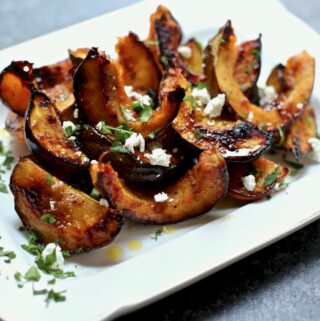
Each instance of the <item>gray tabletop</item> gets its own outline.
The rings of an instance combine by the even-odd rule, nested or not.
[[[145,308],[122,318],[118,321],[147,320],[159,321],[200,320],[236,321],[241,320],[255,321],[263,320],[288,320],[293,321],[320,320],[320,220],[300,231],[269,247],[183,290]],[[138,1],[136,0],[90,0],[90,7],[87,0],[49,0],[45,1],[37,0],[0,0],[0,49],[11,45],[115,9]],[[300,17],[320,32],[320,0],[282,0],[289,10]]]

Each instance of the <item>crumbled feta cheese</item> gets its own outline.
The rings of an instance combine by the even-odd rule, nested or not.
[[[109,207],[109,203],[108,202],[105,198],[102,198],[99,200],[99,204],[102,206]]]
[[[79,109],[76,108],[74,111],[74,115],[73,113],[75,119],[78,119],[79,117]]]
[[[124,89],[128,97],[134,99],[139,100],[143,97],[142,96],[140,93],[136,92],[133,90],[133,86],[124,86]]]
[[[274,87],[272,86],[267,86],[263,87],[259,87],[258,92],[260,100],[260,105],[265,105],[270,104],[275,101],[278,97],[278,95]]]
[[[76,126],[73,122],[69,121],[63,121],[62,127],[63,129],[64,130],[69,127],[71,127],[72,131],[74,132],[76,130]]]
[[[187,59],[190,59],[192,56],[192,51],[190,47],[186,46],[179,46],[177,50],[179,54],[183,57]]]
[[[69,138],[68,136],[68,140],[74,141],[75,139],[76,141],[76,137],[74,136],[70,136]]]
[[[55,210],[56,201],[49,200],[51,201],[49,201],[50,207],[51,210]]]
[[[126,140],[124,146],[132,153],[134,153],[134,147],[138,147],[140,148],[140,152],[144,152],[145,150],[145,141],[142,135],[140,134],[134,133],[127,139]]]
[[[56,255],[56,261],[52,263],[53,264],[49,267],[54,270],[59,270],[57,269],[63,270],[64,264],[64,258],[61,249],[59,245],[54,243],[48,243],[42,252],[41,255],[44,261],[46,258],[46,257],[50,255],[55,251]]]
[[[249,176],[245,176],[241,178],[242,183],[246,190],[251,191],[253,191],[254,190],[256,186],[256,182],[255,177],[254,175],[247,175]]]
[[[319,162],[320,164],[320,140],[314,137],[315,138],[310,138],[309,137],[308,142],[311,146],[312,150],[311,154],[311,158],[317,162]]]
[[[155,202],[165,202],[169,200],[169,196],[165,193],[164,192],[160,192],[160,193],[154,195],[154,198]]]
[[[150,106],[152,104],[152,100],[150,96],[148,95],[143,95],[140,100],[139,102],[144,105]]]
[[[254,117],[254,115],[252,111],[251,110],[248,114],[247,119],[249,122],[253,121]]]
[[[126,119],[130,121],[136,121],[136,119],[133,115],[132,111],[126,108],[125,110],[124,108],[124,114]]]
[[[207,88],[203,88],[201,89],[197,88],[193,88],[192,92],[192,96],[193,96],[196,102],[197,106],[202,107],[206,105],[207,105],[210,100],[210,96],[208,92]]]
[[[91,160],[91,165],[98,164],[98,161],[96,160]]]
[[[225,94],[218,94],[217,96],[210,100],[204,110],[204,114],[210,118],[214,118],[220,116],[224,105],[225,103]]]
[[[299,103],[295,106],[299,109],[303,109],[304,108],[304,104],[303,103]]]
[[[156,148],[154,149],[153,149],[151,154],[145,154],[146,157],[149,158],[151,165],[157,165],[165,167],[169,167],[170,163],[170,160],[172,156],[171,154],[167,154],[165,150],[161,148]]]

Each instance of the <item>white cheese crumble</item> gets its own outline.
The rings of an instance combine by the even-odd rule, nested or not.
[[[193,96],[196,102],[197,106],[202,107],[207,105],[210,100],[210,96],[208,91],[207,88],[203,88],[201,89],[197,88],[193,88],[192,93],[191,95]]]
[[[253,191],[254,190],[256,186],[256,182],[255,177],[254,175],[247,175],[249,176],[245,176],[241,178],[242,183],[246,190],[251,191]]]
[[[50,208],[52,211],[55,210],[56,201],[49,200],[51,201],[49,201],[50,207]]]
[[[90,164],[91,162],[91,166],[92,165],[98,164],[98,161],[96,160],[91,160]]]
[[[179,46],[177,50],[179,54],[183,57],[187,59],[190,59],[192,56],[192,51],[190,47],[186,46]]]
[[[41,255],[43,260],[45,260],[47,256],[51,255],[55,250],[56,256],[56,261],[52,263],[53,264],[49,267],[54,270],[63,270],[64,264],[64,258],[61,249],[59,245],[54,243],[48,243],[42,252]]]
[[[303,109],[304,108],[304,104],[303,103],[299,103],[295,106],[299,109]]]
[[[160,192],[160,193],[154,195],[154,198],[155,202],[165,202],[169,200],[169,196],[165,193],[164,192]]]
[[[75,136],[71,136],[67,138],[69,139],[68,140],[72,141],[76,140],[76,137]]]
[[[127,95],[130,99],[134,99],[136,103],[137,102],[138,102],[144,105],[150,106],[152,104],[152,100],[150,96],[148,95],[143,95],[135,91],[134,91],[132,86],[124,86],[125,91]]]
[[[126,139],[124,146],[132,153],[134,153],[134,149],[135,147],[139,147],[141,153],[145,151],[145,141],[142,135],[141,134],[133,133],[130,137]]]
[[[74,132],[76,130],[76,126],[73,122],[69,121],[63,121],[62,127],[63,129],[64,130],[69,127],[71,127],[72,131]]]
[[[217,96],[210,100],[204,110],[204,114],[210,118],[214,118],[220,116],[222,112],[223,107],[225,104],[225,94],[218,94]]]
[[[264,87],[259,87],[258,90],[258,94],[260,99],[259,101],[260,105],[264,106],[265,105],[270,104],[275,101],[278,97],[278,95],[274,87],[272,86],[266,86]]]
[[[248,114],[247,119],[249,122],[253,121],[254,117],[254,115],[252,111],[251,110]]]
[[[109,203],[108,202],[105,198],[102,198],[99,200],[99,204],[102,206],[109,207]]]
[[[172,156],[171,154],[167,154],[165,150],[161,148],[156,148],[154,149],[153,149],[151,154],[145,154],[146,157],[149,158],[151,165],[157,165],[165,167],[169,167],[170,163],[170,160]]]
[[[308,142],[311,146],[312,150],[311,154],[311,158],[315,161],[320,163],[320,140],[314,137],[315,138],[310,138],[309,137]]]
[[[133,115],[132,111],[128,109],[124,109],[124,115],[127,120],[132,121],[136,121],[136,119]]]
[[[75,108],[77,109],[75,109],[73,114],[75,119],[78,119],[79,117],[79,109]]]

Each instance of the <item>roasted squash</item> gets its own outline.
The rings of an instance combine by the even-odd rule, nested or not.
[[[77,68],[80,64],[86,57],[87,55],[90,50],[89,48],[79,48],[75,50],[73,50],[69,49],[68,51],[69,57],[73,65],[73,74]]]
[[[228,182],[228,176],[225,162],[221,155],[213,150],[205,151],[200,155],[199,162],[183,176],[169,186],[162,189],[132,189],[122,181],[110,163],[100,163],[92,165],[90,171],[92,180],[94,185],[102,194],[107,195],[111,202],[115,207],[124,211],[126,216],[135,221],[142,223],[162,224],[178,222],[201,214],[206,212],[225,196]],[[167,193],[169,199],[165,202],[155,202],[154,195],[161,192]]]
[[[311,151],[311,146],[308,141],[311,138],[316,137],[317,133],[316,119],[314,113],[312,106],[309,103],[305,108],[302,114],[289,129],[286,134],[284,142],[282,146],[284,149],[292,151],[294,156],[297,161],[301,161],[302,157]]]
[[[261,42],[261,35],[257,39],[241,43],[238,47],[238,51],[234,71],[234,76],[237,82],[240,86],[241,90],[247,98],[251,101],[257,101],[257,82],[260,74],[261,66],[261,51],[262,47]]]
[[[120,112],[123,104],[125,106],[129,104],[129,100],[124,90],[123,84],[120,81],[119,73],[116,64],[108,57],[103,53],[99,53],[97,48],[92,48],[84,60],[79,66],[74,75],[74,94],[76,99],[77,105],[83,116],[85,121],[94,126],[101,121],[103,121],[107,124],[113,126],[117,126],[124,121]]]
[[[28,147],[36,156],[39,159],[53,170],[61,173],[61,175],[77,175],[82,171],[86,171],[89,166],[89,159],[76,145],[74,140],[68,139],[64,133],[61,122],[56,111],[54,104],[46,95],[33,88],[29,107],[26,114],[25,123],[25,134]]]
[[[292,70],[292,76],[294,80],[294,86],[290,93],[282,103],[281,108],[272,105],[267,111],[250,102],[246,96],[242,93],[240,85],[238,84],[234,75],[234,70],[237,57],[236,36],[229,20],[224,27],[222,27],[216,36],[210,40],[206,49],[206,74],[211,83],[209,86],[211,94],[215,91],[225,92],[228,103],[233,110],[241,117],[247,117],[249,113],[253,114],[251,122],[257,126],[264,125],[266,130],[277,131],[279,127],[288,127],[303,111],[296,106],[301,103],[304,104],[309,98],[313,89],[314,77],[314,59],[305,51],[289,59],[287,63],[287,68]]]
[[[0,97],[4,104],[14,112],[22,116],[23,116],[28,106],[31,94],[30,93],[29,84],[34,81],[33,74],[33,69],[32,64],[26,61],[14,61],[7,67],[3,70],[0,76]]]
[[[124,85],[128,85],[133,86],[134,89],[142,92],[146,92],[151,89],[154,93],[158,92],[162,75],[151,51],[139,38],[136,34],[130,32],[128,36],[120,38],[118,38],[118,42],[116,46],[116,50],[118,54],[118,63],[120,67],[121,78],[122,78]]]
[[[228,194],[233,197],[242,200],[249,201],[253,201],[261,199],[265,197],[271,193],[274,189],[275,185],[283,182],[285,178],[288,173],[288,169],[269,160],[265,158],[261,157],[252,162],[243,164],[228,164],[228,171],[230,176],[230,180],[228,190]],[[253,175],[256,181],[256,185],[253,191],[250,191],[245,188],[241,179],[243,177],[247,176],[249,175]]]
[[[180,58],[184,61],[186,65],[188,70],[193,74],[197,75],[201,75],[201,78],[204,78],[203,61],[203,53],[202,48],[200,44],[196,39],[192,38],[191,38],[183,45],[189,47],[191,51],[191,57],[189,58],[184,57],[180,54]]]
[[[12,192],[14,196],[15,208],[23,223],[29,229],[38,232],[41,243],[59,242],[62,249],[74,252],[80,249],[87,251],[91,249],[105,245],[111,242],[121,229],[122,221],[121,211],[104,206],[86,194],[80,191],[75,189],[53,176],[38,165],[30,157],[23,157],[19,162],[14,169],[11,177],[10,186]],[[53,218],[55,222],[49,223],[40,218],[45,214],[50,214]]]
[[[173,122],[173,127],[181,136],[185,140],[198,148],[203,150],[210,149],[219,149],[225,159],[229,161],[247,161],[255,159],[268,150],[272,144],[272,135],[264,131],[260,130],[255,126],[247,122],[225,120],[221,118],[214,119],[210,121],[201,115],[201,112],[194,110],[189,101],[184,101],[181,105],[177,116]]]

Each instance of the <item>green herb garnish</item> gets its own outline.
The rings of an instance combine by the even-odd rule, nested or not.
[[[52,289],[47,292],[47,296],[45,302],[46,302],[48,306],[51,300],[53,300],[55,302],[61,302],[66,301],[66,297],[62,294],[66,292],[67,291],[64,291],[56,292]]]
[[[157,229],[154,234],[154,235],[151,236],[151,239],[154,239],[156,242],[158,239],[158,237],[160,237],[164,231],[164,228],[162,227],[158,229]]]
[[[6,185],[3,181],[0,181],[0,192],[3,193],[8,193],[8,189]]]
[[[259,55],[260,51],[261,50],[259,50],[255,48],[256,49],[253,49],[251,53],[252,53],[253,56],[257,57]]]
[[[167,57],[165,56],[161,56],[161,58],[160,59],[164,66],[167,67],[169,66],[169,62]]]
[[[155,139],[157,137],[158,133],[154,131],[155,132],[152,132],[147,136],[151,139]]]
[[[195,132],[195,136],[197,140],[200,140],[202,135],[201,134],[200,130],[198,128]]]
[[[99,200],[101,197],[100,192],[95,188],[93,188],[90,194],[90,196],[96,200]]]
[[[279,142],[276,144],[275,145],[276,147],[280,147],[284,144],[285,140],[285,134],[283,128],[279,126],[278,128],[279,136]]]
[[[116,142],[112,144],[110,148],[111,152],[122,153],[129,153],[129,150],[124,146],[120,143],[118,142]]]
[[[265,177],[263,185],[264,187],[269,185],[273,183],[277,180],[278,176],[279,176],[280,168],[278,165],[269,175]]]
[[[24,278],[28,281],[36,281],[36,282],[40,280],[41,276],[41,275],[37,267],[35,266],[33,266],[25,273]]]
[[[293,168],[297,170],[299,170],[303,168],[304,166],[303,164],[288,160],[285,158],[283,158],[284,162]]]
[[[12,251],[5,251],[3,247],[0,247],[0,257],[4,257],[7,258],[3,261],[6,263],[11,263],[11,262],[15,257],[16,259],[16,254]]]
[[[50,224],[52,224],[56,222],[56,218],[49,213],[46,213],[44,214],[40,217],[41,221],[46,222]]]
[[[196,104],[194,97],[192,95],[188,95],[186,96],[185,96],[183,100],[189,102],[192,108],[195,108]]]
[[[13,162],[14,162],[14,158],[11,153],[10,151],[6,153],[5,160],[4,160],[2,165],[7,169],[5,170],[10,170]]]
[[[197,84],[197,88],[201,90],[202,89],[207,88],[207,84],[202,82],[200,82]]]
[[[46,181],[48,185],[52,185],[53,181],[53,177],[49,174],[47,174],[46,177]]]
[[[125,124],[119,125],[118,127],[114,127],[104,124],[106,123],[102,121],[98,123],[98,124],[96,127],[99,132],[104,135],[108,134],[113,133],[114,137],[116,141],[125,142],[126,139],[130,137],[133,133],[133,131]]]

